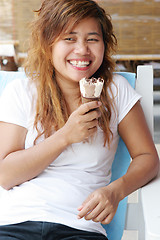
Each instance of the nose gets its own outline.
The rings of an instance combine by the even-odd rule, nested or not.
[[[76,43],[74,51],[76,54],[84,55],[88,55],[90,52],[89,46],[88,46],[87,42],[81,41],[80,41]]]

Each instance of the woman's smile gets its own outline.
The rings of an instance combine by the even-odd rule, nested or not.
[[[88,69],[90,67],[91,63],[91,61],[87,60],[83,59],[85,60],[71,59],[73,60],[68,60],[68,61],[75,69],[84,71]]]
[[[89,66],[91,63],[91,61],[85,60],[69,60],[69,63],[74,67],[79,68],[83,70],[83,68],[85,68],[89,67]]]

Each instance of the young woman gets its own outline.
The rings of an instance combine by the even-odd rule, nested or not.
[[[19,79],[14,81],[6,87],[0,101],[0,184],[2,191],[2,195],[0,199],[0,235],[2,240],[17,239],[96,239],[107,239],[107,235],[101,224],[108,224],[114,216],[118,205],[121,200],[156,176],[158,169],[158,157],[139,102],[140,96],[133,90],[125,79],[118,75],[113,75],[114,65],[111,56],[116,45],[116,39],[114,35],[110,18],[101,7],[91,0],[44,0],[41,7],[37,12],[37,17],[32,25],[32,34],[31,43],[25,68],[28,78],[24,80]],[[109,184],[111,175],[111,167],[118,143],[119,135],[124,139],[133,160],[126,174],[119,179]],[[101,100],[82,104],[79,84],[80,78],[88,77],[103,77],[104,85]]]

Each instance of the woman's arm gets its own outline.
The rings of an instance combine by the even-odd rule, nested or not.
[[[8,190],[13,187],[33,178],[38,175],[65,149],[66,145],[67,146],[63,137],[61,131],[58,131],[50,137],[46,139],[42,142],[28,149],[24,149],[25,141],[27,130],[24,128],[14,124],[10,124],[2,122],[0,124],[0,147],[1,145],[0,152],[0,186]]]
[[[17,125],[8,123],[0,122],[0,186],[6,189],[9,189],[35,177],[38,175],[58,157],[65,149],[65,148],[73,143],[80,142],[84,140],[95,133],[98,123],[99,111],[95,110],[90,112],[89,111],[99,107],[98,101],[85,104],[81,105],[77,110],[72,113],[64,127],[57,131],[52,135],[40,143],[28,149],[24,149],[27,130],[24,128]]]
[[[158,171],[159,165],[159,160],[152,138],[147,125],[145,119],[142,109],[138,101],[136,104],[119,124],[119,133],[126,145],[129,151],[132,158],[132,161],[130,165],[126,174],[117,180],[113,182],[107,186],[99,189],[93,192],[84,202],[78,209],[79,211],[78,218],[85,217],[86,220],[92,220],[96,222],[100,222],[104,224],[108,224],[113,218],[116,212],[119,202],[125,197],[137,189],[144,185],[156,176]]]
[[[126,174],[122,177],[123,181],[123,198],[140,187],[144,185],[151,180],[157,175],[159,167],[159,159],[154,143],[146,122],[140,103],[138,102],[127,117],[119,124],[119,133],[124,141],[128,149],[132,159],[131,163]]]

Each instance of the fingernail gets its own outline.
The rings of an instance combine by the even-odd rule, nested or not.
[[[81,217],[79,216],[77,216],[77,219],[81,219]]]
[[[79,211],[81,211],[83,207],[84,206],[80,206],[76,209]]]

